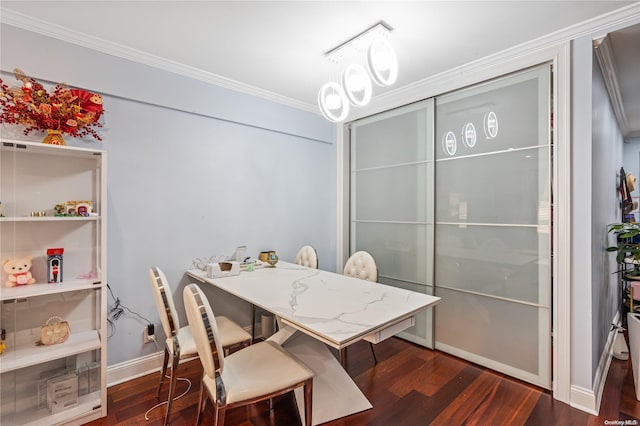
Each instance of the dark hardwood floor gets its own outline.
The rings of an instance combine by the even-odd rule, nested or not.
[[[379,363],[374,365],[368,343],[362,342],[349,347],[347,369],[351,376],[373,405],[372,409],[324,424],[333,426],[364,425],[396,426],[401,425],[533,425],[637,425],[640,418],[640,402],[636,400],[630,361],[613,360],[607,377],[599,416],[590,415],[553,399],[549,392],[437,351],[431,351],[397,338],[391,338],[375,346]],[[150,421],[144,419],[145,412],[156,404],[155,393],[159,372],[108,388],[108,417],[87,424],[91,426],[136,425],[162,425],[165,407],[156,408],[149,415]],[[271,412],[267,402],[227,411],[225,425],[269,425],[284,426],[301,424],[291,394],[275,398]],[[200,362],[196,360],[180,365],[178,375],[192,381],[191,391],[173,403],[171,425],[191,425],[195,423],[201,371]],[[213,424],[212,407],[209,403],[202,425]],[[188,384],[182,381],[177,384],[177,394],[183,393]]]

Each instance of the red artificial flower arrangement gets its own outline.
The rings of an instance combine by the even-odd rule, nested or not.
[[[15,87],[9,88],[0,78],[0,123],[25,125],[24,134],[28,135],[31,131],[45,131],[54,130],[73,137],[91,136],[100,141],[102,140],[95,129],[103,126],[98,121],[103,112],[102,97],[98,94],[79,89],[72,89],[60,84],[56,85],[50,94],[37,80],[27,77],[20,69],[14,69],[14,76],[23,83],[22,87]]]

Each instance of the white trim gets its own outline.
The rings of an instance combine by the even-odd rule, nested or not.
[[[349,252],[349,209],[350,203],[349,199],[350,183],[349,160],[349,125],[339,124],[336,128],[336,171],[337,175],[336,180],[336,272],[341,273]]]
[[[215,85],[268,100],[298,109],[314,113],[320,115],[317,105],[304,102],[244,83],[190,66],[154,55],[77,31],[8,9],[2,9],[0,16],[0,22],[29,31],[121,58]]]
[[[618,332],[618,328],[613,328],[610,332],[599,362],[594,381],[594,390],[585,389],[579,386],[571,386],[571,401],[570,405],[573,407],[597,416],[599,412],[607,376],[611,362],[613,358],[613,346]],[[620,325],[620,313],[618,312],[612,323]]]
[[[618,73],[615,63],[614,54],[610,39],[607,35],[598,38],[593,41],[594,52],[602,73],[606,89],[609,95],[610,101],[621,132],[624,137],[629,137],[630,131],[617,77]]]
[[[579,386],[571,386],[571,401],[570,406],[593,415],[598,415],[598,413],[595,409],[596,405],[596,400],[595,395],[593,391]]]
[[[572,281],[571,270],[571,122],[571,80],[571,54],[570,45],[568,41],[559,47],[554,58],[554,72],[553,76],[554,98],[554,155],[553,172],[555,185],[554,204],[554,229],[555,251],[553,259],[553,279],[552,292],[553,296],[552,311],[553,325],[552,334],[553,338],[552,351],[552,388],[554,398],[566,403],[571,402],[571,285]]]
[[[161,370],[163,359],[163,351],[159,352],[155,353],[110,366],[107,369],[107,387],[109,387]]]

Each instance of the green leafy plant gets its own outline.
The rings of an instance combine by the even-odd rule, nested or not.
[[[640,244],[634,243],[636,237],[640,235],[640,223],[618,223],[609,225],[608,233],[615,233],[617,238],[617,245],[608,247],[607,252],[617,252],[616,261],[620,266],[626,263],[633,265],[633,270],[627,272],[633,276],[640,276]],[[621,268],[616,272],[623,272],[626,268]]]

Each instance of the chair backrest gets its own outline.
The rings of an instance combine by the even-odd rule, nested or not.
[[[215,380],[216,373],[221,374],[224,366],[224,354],[220,339],[216,320],[211,308],[210,304],[203,291],[195,284],[191,283],[184,288],[183,295],[186,313],[190,329],[193,336],[204,371],[207,376]]]
[[[349,276],[358,278],[374,282],[377,282],[378,274],[376,263],[373,257],[367,251],[357,251],[346,261],[343,274]]]
[[[294,262],[299,265],[316,269],[318,268],[318,258],[316,250],[310,245],[306,245],[300,249],[296,255]]]
[[[163,329],[167,338],[175,336],[180,327],[179,320],[175,307],[171,290],[166,277],[161,269],[154,266],[149,271],[150,282]]]

